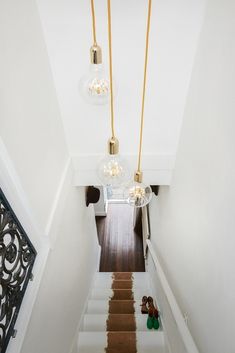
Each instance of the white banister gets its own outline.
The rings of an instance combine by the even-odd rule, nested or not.
[[[154,263],[160,281],[166,297],[170,306],[172,313],[177,324],[177,326],[183,342],[185,346],[187,353],[199,353],[199,352],[192,337],[190,332],[186,324],[183,316],[177,303],[173,293],[169,285],[165,275],[160,264],[155,251],[150,240],[148,238],[146,241],[149,251]]]
[[[142,229],[143,247],[144,257],[146,260],[146,255],[147,245],[146,240],[149,238],[150,234],[149,222],[148,211],[147,206],[143,206],[145,207],[142,207]]]

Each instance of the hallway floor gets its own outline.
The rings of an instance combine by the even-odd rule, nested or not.
[[[102,248],[101,252],[100,271],[103,272],[141,272],[145,271],[145,267],[143,253],[142,234],[141,227],[137,227],[137,229],[133,230],[133,213],[134,209],[125,204],[109,204],[107,217],[96,217],[97,228],[98,232],[99,242]]]

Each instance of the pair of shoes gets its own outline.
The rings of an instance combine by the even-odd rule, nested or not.
[[[148,310],[147,305],[148,300],[147,296],[143,296],[142,299],[142,304],[140,305],[141,307],[141,313],[144,314],[148,314]]]
[[[158,319],[154,316],[152,316],[148,315],[147,324],[147,328],[149,329],[153,329],[158,330],[160,325]]]
[[[154,306],[152,297],[148,297],[148,301],[149,307],[148,311],[147,326],[148,329],[152,329],[152,328],[156,330],[159,329],[160,324],[159,323],[158,319],[159,315],[157,308]]]

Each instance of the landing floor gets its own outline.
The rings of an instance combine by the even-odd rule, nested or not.
[[[103,272],[141,272],[145,271],[145,267],[143,255],[143,248],[141,226],[137,229],[133,230],[133,208],[125,204],[109,204],[108,213],[106,217],[96,217],[97,228],[98,232],[99,242],[102,248],[101,252],[100,271]]]

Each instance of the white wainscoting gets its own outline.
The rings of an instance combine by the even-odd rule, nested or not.
[[[147,242],[146,242],[150,235],[149,218],[148,214],[148,210],[147,206],[145,206],[141,208],[142,214],[142,228],[143,246],[144,258],[146,258],[147,250]]]
[[[152,280],[152,284],[155,294],[161,315],[161,318],[165,334],[165,338],[166,344],[170,353],[199,353],[199,352],[189,330],[186,324],[183,316],[177,303],[173,293],[169,285],[156,254],[153,248],[150,240],[147,240],[148,249],[147,266],[147,270],[149,273]]]

